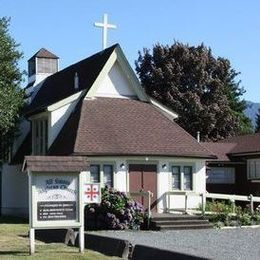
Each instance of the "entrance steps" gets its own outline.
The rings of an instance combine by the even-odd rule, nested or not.
[[[162,214],[154,214],[152,217],[150,227],[154,230],[175,230],[202,229],[206,229],[213,228],[213,226],[207,219],[202,216],[192,215],[172,214],[168,213],[164,213]]]

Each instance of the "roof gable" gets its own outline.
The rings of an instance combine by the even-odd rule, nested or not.
[[[137,97],[136,93],[131,85],[131,83],[122,70],[122,69],[117,61],[116,61],[108,73],[103,80],[99,85],[96,90],[95,96],[98,97],[121,97],[119,98],[128,97]]]
[[[137,77],[135,73],[128,62],[120,46],[117,45],[107,62],[90,89],[89,90],[85,98],[100,96],[113,96],[114,93],[121,97],[128,96],[125,94],[129,94],[132,96],[137,96],[139,100],[144,101],[148,101],[148,97],[144,92]],[[108,86],[103,84],[111,84],[107,81],[111,81],[113,89],[117,91],[113,93],[113,90],[107,93],[102,92],[105,86],[108,90]],[[113,77],[117,77],[117,80],[113,79]],[[120,85],[124,81],[124,86]],[[101,89],[101,93],[99,92]]]

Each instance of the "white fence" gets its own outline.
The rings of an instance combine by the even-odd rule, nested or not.
[[[185,196],[185,206],[183,210],[186,214],[189,211],[188,206],[188,201],[189,197],[194,196],[201,197],[201,211],[204,216],[205,213],[206,203],[206,199],[210,198],[213,199],[227,200],[232,202],[231,203],[235,206],[235,201],[245,201],[250,203],[250,208],[252,215],[254,212],[254,203],[256,202],[260,202],[260,197],[256,197],[251,194],[249,196],[239,195],[222,194],[214,193],[197,193],[193,192],[177,191],[169,191],[171,192],[167,192],[167,198],[168,196],[167,203],[168,212],[176,210],[172,208],[171,207],[171,196],[177,195],[181,195]]]

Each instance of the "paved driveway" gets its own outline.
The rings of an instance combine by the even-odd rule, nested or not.
[[[131,244],[139,244],[156,247],[183,253],[202,257],[210,259],[222,259],[220,260],[229,259],[227,260],[236,259],[260,260],[260,228],[240,228],[236,229],[214,230],[216,229],[205,230],[165,231],[98,231],[94,233],[106,236],[124,239],[128,240]]]

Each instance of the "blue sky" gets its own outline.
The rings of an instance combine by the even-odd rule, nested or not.
[[[138,56],[138,51],[145,47],[151,48],[154,43],[172,44],[175,39],[192,45],[196,45],[202,42],[211,47],[215,55],[228,58],[236,70],[241,72],[240,78],[246,91],[244,98],[256,102],[260,102],[260,79],[259,75],[260,67],[260,0],[245,1],[241,0],[165,0],[158,1],[152,0],[130,0],[126,1],[114,0],[4,0],[0,0],[0,16],[11,16],[11,35],[21,44],[20,48],[24,53],[24,58],[20,64],[21,68],[27,69],[27,60],[41,47],[45,47],[60,57],[60,69],[89,56],[101,49],[101,30],[93,26],[94,22],[101,21],[103,13],[108,13],[109,22],[117,24],[118,29],[109,31],[109,45],[119,42],[129,61],[133,65]]]

